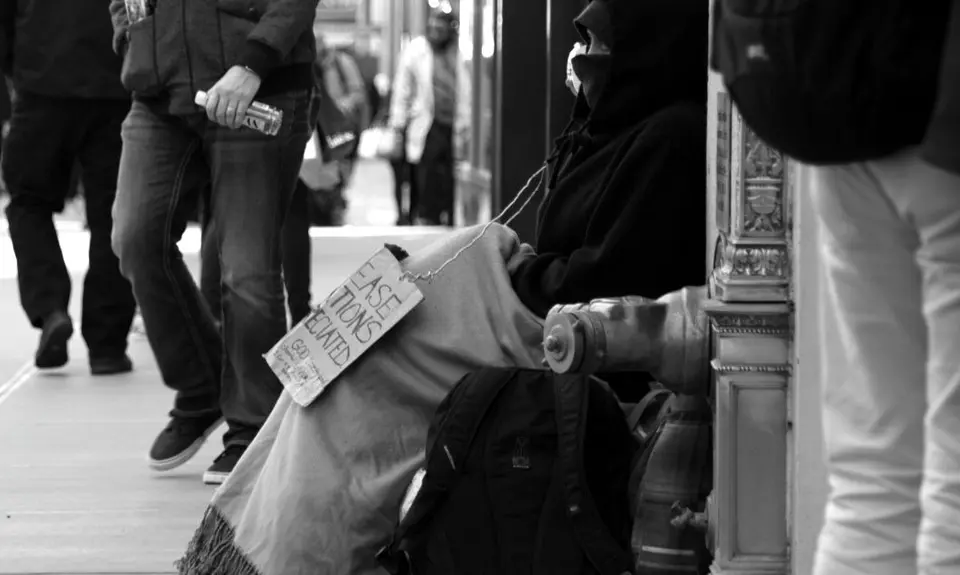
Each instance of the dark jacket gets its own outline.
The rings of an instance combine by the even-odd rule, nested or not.
[[[139,99],[149,102],[173,114],[195,113],[194,95],[197,91],[210,89],[233,65],[246,66],[258,74],[262,80],[259,97],[299,89],[309,89],[312,85],[312,67],[316,53],[313,25],[318,0],[156,0],[153,15],[131,25],[128,20],[124,0],[110,0],[110,10],[114,26],[114,49],[124,56],[122,79],[124,84]]]
[[[931,120],[923,146],[923,154],[926,160],[939,167],[960,175],[960,0],[953,0],[951,10],[952,12],[945,43],[941,68],[938,102]]]
[[[584,302],[595,298],[634,295],[656,297],[685,286],[704,284],[706,273],[706,74],[708,3],[702,0],[595,0],[578,19],[579,27],[610,25],[612,41],[608,80],[592,111],[580,95],[569,127],[557,141],[547,194],[538,213],[537,256],[528,260],[513,274],[513,285],[521,300],[533,311],[543,317],[554,304]]]
[[[111,25],[104,0],[1,0],[0,5],[0,24],[4,73],[12,76],[14,89],[22,92],[61,97],[120,99],[129,99],[129,94],[122,86],[119,80],[121,61],[111,49]]]

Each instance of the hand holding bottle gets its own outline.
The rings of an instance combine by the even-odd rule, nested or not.
[[[253,129],[270,136],[275,136],[279,131],[282,124],[283,111],[260,102],[254,101],[247,108],[239,125]],[[202,91],[198,91],[195,97],[195,103],[199,106],[207,110],[208,118],[210,115],[210,108],[209,93]],[[214,121],[220,122],[213,118],[210,119]]]

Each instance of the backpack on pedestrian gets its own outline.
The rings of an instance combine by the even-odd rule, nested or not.
[[[376,556],[381,565],[394,575],[501,575],[505,574],[564,575],[620,575],[634,572],[630,550],[631,522],[628,494],[629,476],[639,454],[639,445],[627,426],[623,408],[606,385],[592,377],[510,368],[487,368],[465,376],[442,402],[428,431],[425,464],[414,495],[391,541]]]
[[[943,46],[951,0],[767,0],[715,0],[710,68],[721,73],[730,95],[747,125],[766,143],[801,162],[813,164],[849,163],[877,158],[922,141],[935,104]]]

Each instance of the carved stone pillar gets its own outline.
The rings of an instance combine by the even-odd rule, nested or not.
[[[716,556],[712,572],[722,575],[782,575],[790,572],[789,494],[789,386],[792,360],[791,213],[791,166],[781,154],[763,143],[742,121],[717,76],[710,75],[710,192],[714,203],[717,240],[710,280],[711,298],[706,307],[712,323],[714,388],[716,410],[714,491],[709,504],[709,538]]]

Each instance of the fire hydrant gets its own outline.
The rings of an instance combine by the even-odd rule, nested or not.
[[[611,299],[597,299],[588,303],[556,306],[549,312],[544,325],[544,346],[546,363],[554,372],[592,374],[603,372],[642,371],[650,373],[660,383],[675,393],[696,395],[709,394],[704,385],[709,379],[710,344],[708,319],[701,306],[707,296],[705,287],[689,287],[666,295],[656,300],[633,296]]]

